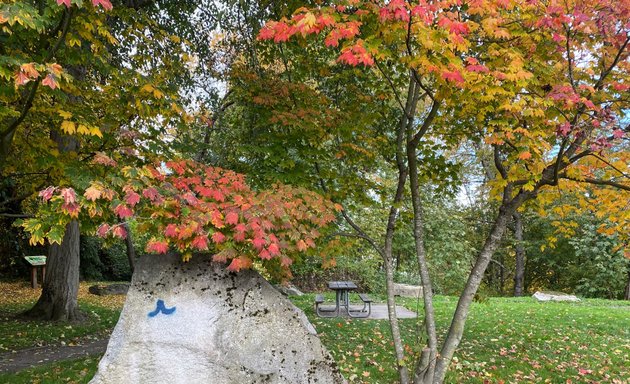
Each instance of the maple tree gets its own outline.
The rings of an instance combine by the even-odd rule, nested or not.
[[[414,371],[413,382],[442,382],[454,351],[461,339],[470,304],[486,269],[506,229],[507,222],[526,201],[542,196],[549,187],[576,188],[584,182],[603,187],[592,198],[630,190],[627,181],[627,128],[621,120],[628,103],[623,94],[627,89],[628,3],[611,5],[601,2],[477,1],[409,2],[395,0],[390,2],[367,1],[346,1],[333,6],[298,9],[291,17],[269,22],[260,32],[259,38],[280,43],[310,35],[321,35],[325,46],[340,47],[337,62],[352,66],[375,66],[381,76],[395,88],[395,78],[390,71],[379,66],[379,62],[399,64],[401,69],[410,73],[407,97],[399,95],[395,99],[402,111],[396,154],[399,173],[397,190],[389,221],[392,228],[397,214],[396,204],[403,198],[405,182],[409,176],[414,213],[416,248],[424,288],[425,320],[428,343]],[[475,135],[493,146],[495,166],[500,177],[493,185],[501,204],[492,229],[478,256],[460,300],[442,348],[438,347],[432,304],[430,279],[424,250],[419,175],[418,150],[427,145],[420,142],[428,130],[440,140],[451,142],[460,138],[462,133]],[[408,369],[400,363],[404,353],[397,339],[395,318],[390,311],[401,382],[410,382]],[[386,241],[386,268],[391,247]],[[628,226],[623,214],[616,222]]]
[[[0,5],[1,44],[0,49],[0,172],[4,179],[0,215],[13,219],[27,215],[32,196],[47,185],[80,186],[90,174],[83,165],[99,151],[117,149],[113,157],[134,164],[142,163],[141,157],[126,156],[132,154],[172,153],[170,138],[185,127],[190,118],[182,106],[187,101],[182,96],[190,85],[189,79],[194,71],[188,69],[196,40],[184,38],[195,35],[188,16],[193,2],[180,2],[176,5],[142,1],[119,2],[112,9],[110,1],[83,2],[79,1],[9,1]],[[74,264],[76,268],[51,268],[57,259],[62,265],[78,257],[78,230],[77,235],[60,246],[59,257],[51,257],[44,292],[45,304],[36,305],[44,310],[32,314],[37,317],[67,319],[77,315],[78,261]],[[51,297],[59,311],[51,310]],[[71,281],[77,283],[68,288]]]
[[[61,243],[67,223],[77,219],[101,237],[125,238],[128,232],[119,220],[136,220],[138,231],[151,234],[145,250],[150,253],[163,254],[172,249],[182,254],[183,260],[187,261],[195,253],[211,252],[213,261],[228,263],[227,269],[234,272],[250,268],[256,262],[274,277],[290,278],[291,255],[315,247],[315,240],[321,235],[318,229],[335,220],[335,210],[340,208],[318,195],[304,189],[278,184],[267,190],[256,192],[248,186],[243,175],[222,169],[203,165],[190,160],[170,161],[152,166],[117,168],[115,162],[102,153],[95,162],[109,168],[108,177],[98,177],[80,195],[71,187],[49,187],[38,193],[43,203],[36,218],[26,219],[21,224],[30,234],[32,243]]]

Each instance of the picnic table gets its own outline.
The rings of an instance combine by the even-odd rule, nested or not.
[[[358,310],[351,309],[349,297],[350,292],[358,288],[354,282],[350,281],[330,281],[328,284],[329,289],[335,291],[335,307],[332,309],[325,309],[319,306],[325,301],[322,294],[317,295],[315,301],[317,314],[322,317],[334,317],[346,314],[351,317],[368,317],[371,311],[371,299],[365,294],[359,294],[360,299],[363,301],[363,308]]]

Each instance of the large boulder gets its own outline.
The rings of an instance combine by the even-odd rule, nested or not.
[[[549,292],[537,291],[531,296],[540,301],[544,302],[549,301],[563,301],[578,302],[581,300],[574,295],[571,295],[559,292]]]
[[[211,383],[215,384],[274,383],[345,383],[332,358],[322,345],[314,329],[303,313],[255,271],[244,271],[237,274],[226,271],[223,264],[210,263],[207,256],[197,255],[189,263],[182,263],[178,254],[144,256],[138,262],[122,313],[110,339],[107,350],[99,364],[98,371],[90,383],[96,384],[155,383]]]
[[[409,285],[407,284],[394,283],[394,295],[398,296],[407,297],[418,298],[423,296],[423,290],[422,286]]]

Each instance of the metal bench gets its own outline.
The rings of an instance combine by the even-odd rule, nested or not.
[[[357,311],[348,311],[348,315],[351,317],[356,318],[366,318],[370,316],[371,312],[371,304],[373,301],[367,294],[361,293],[359,294],[358,294],[363,303],[363,307],[361,310]],[[358,314],[354,314],[351,312],[358,312]]]
[[[330,310],[332,309],[326,309],[320,308],[320,305],[324,303],[324,296],[321,294],[317,294],[315,297],[315,310],[317,315],[321,317],[334,317],[338,315],[338,310],[337,308]]]

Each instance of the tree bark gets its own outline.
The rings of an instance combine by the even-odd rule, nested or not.
[[[439,103],[434,101],[430,111],[418,132],[414,134],[409,126],[407,130],[407,143],[406,152],[409,171],[409,175],[413,213],[413,228],[415,247],[423,290],[424,313],[425,317],[424,321],[427,339],[427,346],[423,349],[420,359],[416,364],[414,371],[414,383],[433,383],[438,345],[432,294],[432,283],[430,277],[424,241],[424,223],[420,190],[420,183],[418,177],[418,168],[417,149],[421,138],[427,131],[438,111]]]
[[[514,234],[516,241],[515,251],[516,253],[515,269],[514,284],[514,296],[519,297],[523,295],[525,266],[525,251],[523,243],[523,228],[522,215],[518,212],[514,212],[513,217],[515,228]]]
[[[65,321],[80,320],[82,317],[78,307],[79,272],[80,254],[79,240],[80,234],[78,221],[73,220],[67,226],[61,245],[55,244],[50,245],[48,254],[45,279],[41,296],[35,306],[24,314],[26,317],[43,320]]]
[[[628,279],[625,291],[624,299],[626,300],[630,300],[630,263],[629,261],[628,270]]]
[[[413,226],[416,253],[421,277],[421,282],[423,289],[424,312],[425,316],[424,322],[427,335],[427,348],[423,349],[420,361],[416,364],[414,375],[414,383],[432,383],[434,375],[437,352],[437,337],[432,294],[432,285],[429,272],[424,241],[423,215],[419,190],[419,185],[416,152],[416,148],[409,148],[408,153],[409,173],[413,210],[414,215]]]
[[[125,230],[126,234],[125,241],[126,249],[126,253],[131,272],[133,274],[135,266],[135,262],[136,256],[135,249],[133,243],[133,239],[131,231],[129,225],[125,221],[119,220],[120,223]]]

